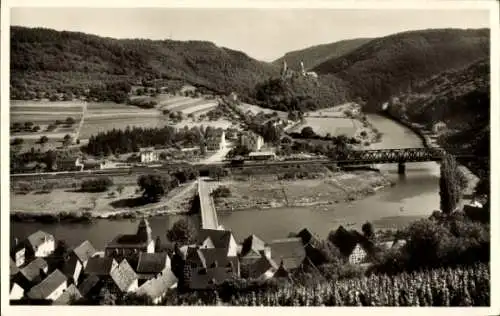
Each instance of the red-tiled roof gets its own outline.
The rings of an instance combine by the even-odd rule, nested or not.
[[[306,256],[306,253],[301,238],[286,238],[288,239],[275,240],[270,242],[269,245],[271,249],[271,258],[279,265],[282,261],[285,269],[289,270],[298,268],[303,262]]]
[[[50,240],[54,240],[54,236],[43,231],[40,230],[28,236],[27,239],[28,242],[33,249],[37,248],[44,243]]]
[[[156,274],[161,272],[167,268],[167,257],[168,257],[167,253],[140,253],[136,271],[142,274]]]
[[[45,299],[60,286],[67,281],[66,277],[63,273],[58,270],[56,270],[50,274],[50,275],[37,285],[31,288],[27,295],[30,299]]]
[[[42,270],[48,269],[48,265],[46,261],[40,257],[36,258],[23,268],[22,267],[21,272],[28,281],[32,281],[39,277],[43,275]]]
[[[72,300],[77,300],[82,298],[82,296],[78,289],[76,288],[74,284],[71,284],[63,293],[62,295],[53,302],[53,305],[68,305],[70,304]]]
[[[93,256],[96,252],[96,250],[91,243],[87,240],[75,248],[74,247],[73,252],[81,262],[85,262],[86,261]]]
[[[133,282],[137,280],[137,275],[127,261],[127,260],[123,259],[117,267],[112,270],[110,274],[112,279],[119,289],[123,292],[127,291],[130,286]]]
[[[91,257],[88,261],[84,271],[86,275],[87,274],[90,275],[105,276],[109,276],[111,271],[113,267],[117,265],[117,261],[112,258],[108,257]]]

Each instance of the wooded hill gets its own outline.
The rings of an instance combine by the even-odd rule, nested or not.
[[[201,41],[187,41],[131,39],[120,39],[105,38],[82,33],[59,31],[40,28],[29,28],[12,26],[11,31],[11,94],[13,98],[22,98],[27,92],[50,91],[81,93],[93,86],[119,81],[125,81],[132,84],[155,80],[160,85],[167,85],[172,82],[189,83],[219,93],[229,93],[233,91],[244,95],[253,89],[256,83],[279,74],[279,69],[271,64],[255,60],[241,52],[217,46],[213,43]]]
[[[445,122],[447,132],[439,138],[439,142],[446,147],[460,147],[455,150],[462,152],[466,151],[480,157],[488,157],[490,153],[490,66],[489,59],[483,59],[464,68],[445,72],[414,84],[412,90],[397,96],[390,106],[390,111],[397,116],[404,116],[410,121],[425,125],[429,128],[439,122]],[[485,172],[490,166],[477,164],[471,168],[478,173]]]
[[[490,44],[489,39],[490,34],[489,29],[475,29],[471,30],[451,29],[431,29],[433,30],[410,31],[375,39],[340,57],[331,59],[313,68],[320,76],[327,74],[333,75],[346,83],[352,96],[358,96],[364,99],[371,108],[377,107],[391,96],[399,93],[405,90],[415,82],[426,79],[431,76],[450,69],[460,68],[480,59],[489,57]]]
[[[241,52],[219,47],[210,42],[131,39],[120,40],[73,32],[61,32],[47,29],[18,27],[13,26],[11,30],[11,99],[31,99],[45,93],[66,92],[82,95],[86,91],[96,91],[95,86],[108,88],[122,82],[130,85],[175,86],[190,83],[206,91],[224,94],[236,91],[242,100],[281,110],[309,110],[327,107],[347,101],[362,99],[367,102],[367,110],[376,110],[392,95],[405,91],[414,83],[448,70],[462,67],[475,61],[489,56],[489,29],[470,30],[450,29],[428,30],[406,32],[371,40],[357,39],[313,47],[306,50],[305,66],[318,64],[312,69],[320,75],[318,79],[294,76],[282,82],[280,78],[280,67],[253,59]],[[287,54],[289,56],[299,56],[301,51]],[[329,55],[333,57],[324,62]],[[125,99],[121,96],[117,100]]]
[[[309,70],[326,61],[340,57],[354,50],[370,41],[370,38],[360,38],[356,39],[344,40],[332,43],[319,45],[314,46],[299,50],[286,53],[284,56],[274,61],[272,63],[280,68],[283,64],[284,59],[289,67],[296,70],[300,70],[300,62],[303,61],[305,69]]]

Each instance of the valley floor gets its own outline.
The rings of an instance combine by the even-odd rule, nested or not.
[[[374,193],[379,189],[391,185],[391,181],[382,173],[375,171],[359,171],[355,172],[338,172],[314,179],[292,180],[265,179],[265,177],[255,177],[247,181],[221,181],[216,184],[230,188],[231,193],[229,197],[215,199],[217,210],[224,211],[257,208],[270,208],[288,206],[308,206],[325,205],[355,200]]]

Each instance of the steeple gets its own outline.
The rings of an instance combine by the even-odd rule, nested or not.
[[[152,230],[149,223],[147,219],[143,217],[140,222],[138,227],[137,234],[136,234],[139,240],[149,243],[152,239]]]

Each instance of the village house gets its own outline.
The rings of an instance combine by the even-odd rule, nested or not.
[[[111,281],[110,290],[113,293],[121,294],[136,291],[138,288],[138,278],[135,272],[125,258],[110,272]]]
[[[82,295],[74,284],[71,284],[55,301],[54,299],[53,305],[69,305],[74,301],[76,301],[82,298]]]
[[[238,252],[238,246],[234,237],[230,230],[201,229],[198,234],[198,243],[200,246],[200,248],[213,248],[224,249],[227,257],[236,257]]]
[[[78,290],[83,297],[88,298],[92,298],[93,296],[98,295],[99,292],[101,288],[102,284],[100,277],[97,275],[93,274],[88,276],[79,283],[78,288]]]
[[[256,134],[252,132],[247,131],[240,133],[239,140],[239,145],[248,148],[250,151],[255,152],[260,150],[264,144],[264,140],[263,140],[262,136]]]
[[[242,277],[260,280],[262,281],[267,280],[274,277],[275,274],[279,267],[271,258],[261,253],[260,258],[257,260],[247,265],[245,275],[244,277],[242,273]]]
[[[275,240],[269,242],[269,246],[271,250],[271,259],[278,264],[282,265],[286,271],[292,271],[301,267],[304,262],[306,258],[306,253],[301,238],[290,238]]]
[[[191,96],[195,94],[196,92],[196,87],[195,87],[191,85],[184,85],[179,91],[181,95],[187,96]]]
[[[356,231],[347,231],[343,226],[339,226],[339,227],[335,233],[329,237],[330,241],[337,247],[346,260],[350,263],[355,264],[359,264],[367,262],[373,255],[376,250],[375,246],[372,241],[368,240],[365,236]]]
[[[212,289],[227,280],[239,277],[240,273],[239,261],[236,256],[228,257],[226,249],[216,248],[209,248],[189,247],[188,250],[184,271],[184,282],[187,287],[194,290],[201,290]]]
[[[19,273],[14,276],[14,281],[26,290],[30,289],[34,285],[40,282],[47,276],[48,272],[48,263],[42,258],[36,258],[21,269]]]
[[[216,131],[218,132],[214,132],[211,136],[210,134],[205,141],[206,150],[209,151],[218,151],[222,149],[226,146],[225,137],[225,131]]]
[[[19,243],[16,238],[14,242],[15,244],[11,251],[11,256],[14,260],[15,266],[19,267],[25,264],[26,260],[26,248],[25,243]]]
[[[178,280],[176,276],[170,270],[166,270],[156,277],[147,281],[143,284],[137,289],[136,294],[141,296],[143,295],[147,297],[151,300],[153,304],[157,304],[161,303],[165,296],[168,291],[177,287]]]
[[[61,271],[57,270],[54,271],[41,282],[33,287],[31,289],[27,294],[28,298],[35,300],[49,300],[53,301],[60,297],[67,287],[67,278]]]
[[[10,283],[9,300],[19,300],[23,298],[24,294],[24,290],[21,286],[14,282],[12,282]]]
[[[46,257],[53,253],[55,249],[55,240],[54,236],[40,230],[28,236],[26,241],[27,243],[26,248],[27,246],[26,252],[29,252],[29,256],[26,256],[31,258],[32,256],[37,257]]]
[[[11,278],[18,274],[20,271],[19,267],[16,264],[12,259],[11,257],[10,259],[9,270],[9,274],[10,278]]]
[[[265,245],[267,244],[255,235],[251,235],[244,240],[242,244],[241,249],[239,256],[240,263],[241,267],[241,276],[244,278],[250,277],[252,275],[259,274],[259,277],[262,273],[262,267],[272,265],[268,260],[262,260],[262,257],[270,258],[271,254],[270,246]]]
[[[84,274],[87,276],[91,276],[93,275],[98,277],[101,279],[105,279],[109,277],[112,271],[118,264],[114,258],[110,257],[91,257],[88,261],[84,270]]]
[[[139,287],[148,280],[155,278],[160,274],[165,273],[171,269],[171,260],[166,252],[161,252],[157,253],[140,253],[136,270],[139,280]]]
[[[159,153],[153,150],[145,150],[140,153],[140,162],[143,163],[149,163],[154,162],[159,160]]]
[[[105,257],[112,257],[118,260],[132,256],[133,257],[137,257],[141,252],[154,253],[155,247],[155,242],[152,238],[152,233],[151,228],[147,219],[143,218],[139,224],[136,234],[128,235],[119,235],[106,245],[105,252]]]
[[[90,242],[86,240],[81,244],[75,248],[70,252],[69,257],[66,261],[64,267],[63,271],[68,278],[68,279],[73,281],[77,286],[81,273],[85,268],[89,259],[97,252]]]

